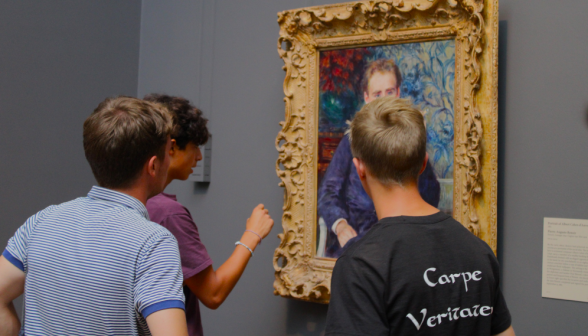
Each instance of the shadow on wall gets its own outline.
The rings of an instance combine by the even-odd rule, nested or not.
[[[201,195],[206,194],[210,185],[210,182],[194,182],[193,194],[196,195]]]
[[[322,336],[325,334],[326,318],[328,307],[328,305],[301,301],[292,299],[288,299],[288,303],[287,307],[288,311],[287,320],[287,336]],[[305,323],[301,323],[301,321],[305,321]]]
[[[586,126],[588,126],[588,107],[587,105],[585,112],[585,118]]]

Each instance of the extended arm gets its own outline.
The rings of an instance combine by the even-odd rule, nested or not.
[[[8,261],[4,256],[0,256],[0,336],[7,336],[18,335],[21,327],[20,323],[13,304],[13,301],[24,292],[25,273]]]
[[[237,245],[234,251],[227,261],[220,266],[216,271],[210,266],[190,278],[185,280],[185,283],[204,305],[211,309],[216,309],[222,304],[234,287],[243,273],[251,256],[251,252],[241,245]],[[267,236],[273,226],[273,221],[269,215],[267,210],[260,204],[253,211],[252,215],[247,221],[247,229],[256,232],[263,238]],[[261,239],[253,233],[246,231],[242,236],[240,241],[254,251]]]

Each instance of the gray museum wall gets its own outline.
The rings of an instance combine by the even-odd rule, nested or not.
[[[261,0],[237,1],[196,1],[189,5],[152,0],[143,0],[142,11],[141,50],[138,94],[142,95],[153,91],[184,95],[202,107],[211,120],[210,127],[214,136],[212,160],[212,182],[207,186],[188,182],[174,183],[168,187],[190,209],[200,229],[202,237],[217,267],[229,256],[251,209],[258,202],[264,202],[276,220],[276,226],[251,261],[242,279],[226,302],[216,312],[203,308],[204,331],[209,335],[320,335],[324,329],[326,306],[273,297],[272,251],[278,244],[277,234],[281,232],[280,217],[283,195],[274,170],[277,155],[274,140],[284,116],[282,63],[276,51],[278,28],[276,12],[287,9],[338,2],[322,0],[311,1]],[[550,1],[524,0],[500,0],[500,71],[499,258],[502,264],[502,287],[512,313],[515,330],[521,335],[582,335],[588,330],[588,304],[541,298],[542,228],[543,217],[588,218],[588,98],[588,22],[582,18],[588,10],[588,3],[583,0]]]
[[[108,96],[123,94],[135,96],[137,88],[141,0],[120,2],[110,1],[1,1],[0,3],[0,104],[0,151],[2,158],[0,165],[0,213],[2,217],[0,227],[0,243],[3,248],[19,226],[30,216],[45,207],[85,195],[95,182],[84,156],[82,142],[82,123],[99,102]]]

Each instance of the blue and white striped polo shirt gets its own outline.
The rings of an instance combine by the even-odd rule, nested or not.
[[[87,196],[44,209],[27,220],[9,241],[3,255],[26,274],[25,289],[25,319],[23,329],[25,335],[150,335],[145,319],[150,314],[159,310],[171,308],[184,308],[182,285],[183,280],[177,243],[173,235],[163,227],[150,221],[145,206],[135,198],[115,191],[94,186]]]

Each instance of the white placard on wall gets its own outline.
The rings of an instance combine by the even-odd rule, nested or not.
[[[588,220],[553,218],[544,218],[543,260],[542,281],[542,297],[588,302]]]

